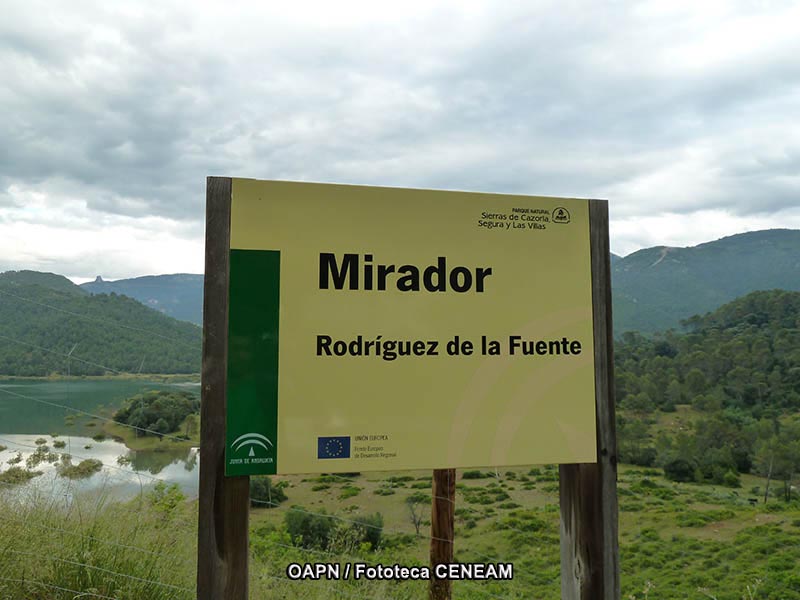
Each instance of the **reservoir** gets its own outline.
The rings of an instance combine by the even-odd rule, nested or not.
[[[199,393],[199,384],[168,384],[134,380],[92,379],[14,380],[0,380],[0,449],[0,474],[15,466],[42,473],[26,482],[0,485],[0,494],[23,497],[27,494],[46,495],[67,499],[78,494],[99,492],[121,500],[131,498],[151,488],[159,481],[177,484],[188,497],[197,497],[199,458],[197,448],[173,447],[173,443],[165,438],[152,449],[131,451],[121,440],[112,439],[103,433],[104,420],[90,415],[110,418],[126,399],[149,390],[176,389]],[[66,453],[73,464],[92,459],[102,462],[102,468],[88,477],[71,479],[58,474],[58,468]],[[48,460],[37,461],[34,455],[38,448],[46,448]]]

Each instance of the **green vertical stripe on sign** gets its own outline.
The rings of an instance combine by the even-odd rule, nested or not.
[[[276,473],[278,444],[277,435],[280,285],[280,251],[230,250],[229,315],[227,389],[225,475],[234,476]]]

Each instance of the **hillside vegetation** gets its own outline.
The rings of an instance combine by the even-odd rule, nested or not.
[[[28,271],[0,273],[0,375],[20,376],[75,375],[100,375],[108,373],[105,368],[115,371],[133,373],[196,373],[200,371],[201,329],[194,325],[174,320],[155,311],[128,297],[115,295],[90,295],[62,276]],[[65,358],[72,351],[71,359]]]
[[[775,289],[800,291],[800,230],[766,230],[735,235],[689,248],[656,247],[640,250],[625,257],[612,260],[612,280],[615,336],[634,330],[649,333],[670,328],[678,328],[681,320],[716,309],[723,304],[753,291]]]
[[[728,304],[705,316],[691,318],[686,322],[689,332],[682,334],[670,332],[649,337],[627,332],[615,346],[617,400],[621,409],[619,435],[621,460],[645,466],[661,466],[672,479],[683,481],[710,481],[738,487],[740,474],[753,472],[784,481],[783,494],[789,499],[792,480],[800,471],[800,292],[771,291],[755,292]]]

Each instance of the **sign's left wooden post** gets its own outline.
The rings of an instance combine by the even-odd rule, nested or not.
[[[248,600],[248,565],[249,477],[224,477],[228,320],[228,302],[231,194],[231,178],[209,177],[207,181],[205,278],[204,290],[199,504],[197,580],[197,600]]]

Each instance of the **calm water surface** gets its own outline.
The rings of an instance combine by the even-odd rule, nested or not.
[[[92,414],[110,417],[126,398],[144,391],[176,386],[138,381],[92,380],[52,381],[9,380],[0,382],[0,445],[8,447],[0,455],[0,471],[7,470],[19,455],[22,459],[18,466],[22,467],[37,447],[36,441],[45,440],[44,444],[60,457],[64,453],[71,454],[73,465],[89,458],[100,460],[105,466],[101,471],[85,479],[71,480],[58,476],[54,464],[43,462],[33,469],[44,473],[21,486],[0,486],[0,493],[9,494],[38,493],[69,497],[82,492],[101,492],[117,498],[129,498],[154,485],[157,480],[178,484],[189,497],[197,496],[197,450],[130,451],[121,443],[108,439],[97,441],[91,437],[100,432],[102,421],[55,405],[70,407]],[[199,390],[198,384],[184,384],[179,389]],[[54,447],[56,442],[64,442],[64,448]],[[26,398],[5,393],[1,390],[7,390]]]

